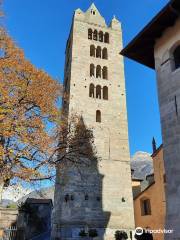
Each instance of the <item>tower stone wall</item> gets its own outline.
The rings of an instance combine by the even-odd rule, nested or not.
[[[162,133],[163,141],[164,159],[166,176],[167,181],[166,188],[166,202],[167,204],[166,229],[170,229],[174,230],[173,234],[166,234],[164,239],[172,240],[176,240],[180,239],[180,171],[180,64],[179,67],[175,67],[175,60],[174,51],[180,44],[180,17],[173,26],[166,29],[161,38],[156,41],[155,50],[155,62],[157,74],[157,80],[159,100],[161,120]],[[180,52],[179,54],[179,62],[180,60]]]
[[[114,239],[114,234],[116,230],[126,230],[130,238],[130,233],[134,228],[134,218],[131,182],[130,159],[128,137],[126,98],[123,57],[119,54],[122,48],[122,34],[120,22],[114,17],[109,27],[93,3],[90,8],[84,13],[79,8],[75,11],[72,25],[66,49],[66,58],[64,80],[64,87],[69,96],[68,109],[69,116],[76,114],[81,115],[86,126],[93,129],[95,144],[97,155],[101,160],[95,162],[89,167],[81,167],[81,174],[80,175],[75,167],[68,164],[62,169],[57,170],[57,175],[55,195],[55,202],[52,239],[59,237],[64,240],[67,239],[77,239],[81,229],[97,229],[101,239]],[[73,197],[73,201],[66,202],[63,197],[67,194]],[[89,198],[85,200],[85,195]]]

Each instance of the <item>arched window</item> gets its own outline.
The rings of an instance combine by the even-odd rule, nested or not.
[[[91,64],[90,67],[90,75],[91,77],[95,75],[94,73],[95,69],[95,68],[94,64]]]
[[[173,54],[174,58],[175,69],[180,68],[180,45],[175,49]]]
[[[97,58],[101,58],[101,47],[99,45],[96,49],[96,56]]]
[[[96,70],[96,78],[100,78],[99,77],[101,78],[101,66],[99,65],[97,65]]]
[[[102,111],[98,110],[96,112],[96,122],[101,122],[101,112]]]
[[[106,32],[104,35],[104,41],[105,43],[109,43],[109,33]]]
[[[97,42],[97,38],[98,34],[97,30],[94,30],[93,36],[93,40],[96,40]]]
[[[103,42],[103,32],[101,30],[99,33],[99,41],[102,42]]]
[[[107,67],[104,66],[102,70],[103,79],[108,79],[108,71]]]
[[[98,85],[96,87],[96,98],[101,99],[101,87],[102,86]]]
[[[90,47],[90,56],[96,57],[95,56],[95,47],[96,46],[92,45]]]
[[[91,39],[92,41],[92,36],[93,32],[92,29],[88,29],[88,39]]]
[[[103,48],[102,53],[102,58],[104,59],[108,59],[108,55],[107,48]]]
[[[90,84],[89,91],[89,97],[93,97],[94,99],[94,87],[95,89],[94,84]]]
[[[105,86],[103,88],[103,98],[104,100],[108,100],[108,88],[109,87]]]

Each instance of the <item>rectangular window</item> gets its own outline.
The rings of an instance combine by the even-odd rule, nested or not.
[[[145,200],[141,200],[141,215],[143,216],[147,215],[151,215],[151,208],[150,199],[143,199]]]

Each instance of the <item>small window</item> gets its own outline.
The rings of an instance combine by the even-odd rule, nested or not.
[[[91,77],[95,75],[94,73],[95,69],[95,68],[94,64],[91,64],[90,67],[90,75]]]
[[[96,58],[101,58],[101,47],[99,45],[96,50]]]
[[[96,122],[101,122],[101,112],[102,111],[98,110],[96,112]]]
[[[174,50],[173,57],[174,55],[174,59],[175,69],[176,69],[180,68],[180,46],[179,46]]]
[[[94,84],[90,84],[89,91],[89,97],[95,98],[94,97],[94,88],[95,90]]]
[[[96,87],[96,98],[101,99],[101,87],[102,86],[98,85]]]
[[[94,30],[93,36],[93,40],[97,41],[97,38],[98,34],[97,30]]]
[[[93,32],[92,29],[88,29],[88,39],[92,40],[92,36]]]
[[[164,183],[166,183],[166,173],[165,175],[164,173],[163,178]]]
[[[108,57],[107,48],[104,48],[102,52],[102,58],[104,59],[108,59]]]
[[[95,47],[96,46],[92,45],[90,47],[90,56],[96,57],[95,56]]]
[[[104,35],[104,41],[105,43],[109,43],[109,33],[106,32]]]
[[[103,42],[103,32],[101,30],[99,33],[99,41],[102,42]]]
[[[101,78],[101,66],[99,64],[96,68],[96,78]]]
[[[109,87],[105,86],[103,88],[103,98],[104,100],[108,100],[108,88]]]
[[[108,77],[108,71],[107,67],[104,66],[102,70],[103,78],[104,79],[106,79],[107,81]]]
[[[143,216],[147,215],[151,215],[151,208],[150,199],[142,199],[141,202],[141,215]]]

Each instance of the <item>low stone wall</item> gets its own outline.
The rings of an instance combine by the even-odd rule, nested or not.
[[[14,224],[15,223],[16,223],[17,218],[18,214],[18,210],[16,209],[12,209],[0,207],[0,229],[8,228]]]

